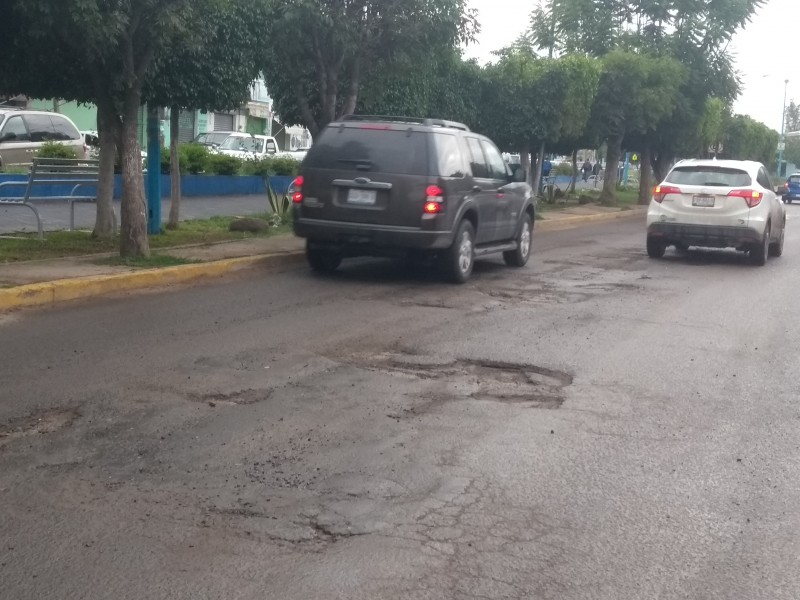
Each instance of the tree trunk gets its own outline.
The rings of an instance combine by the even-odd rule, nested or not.
[[[119,132],[118,119],[112,106],[101,103],[98,107],[98,132],[100,144],[99,169],[99,175],[96,206],[96,221],[92,234],[93,238],[110,239],[113,235],[113,209],[114,170]]]
[[[604,184],[599,200],[602,205],[611,206],[616,205],[617,200],[616,195],[616,189],[618,181],[618,172],[621,154],[622,136],[615,136],[609,138],[607,142],[606,164]]]
[[[525,176],[525,182],[531,185],[531,159],[529,150],[525,150],[520,153],[521,168],[523,169]]]
[[[669,166],[671,162],[671,158],[661,153],[653,154],[651,158],[651,164],[653,168],[653,171],[656,182],[660,183],[665,179]]]
[[[649,144],[645,144],[640,154],[640,182],[638,204],[645,205],[649,204],[653,185],[652,178],[651,158],[652,154],[651,148]]]
[[[541,188],[542,176],[542,168],[544,160],[545,147],[545,143],[543,141],[540,145],[537,157],[533,182],[532,186],[534,191],[535,196],[539,194]]]
[[[123,118],[121,142],[122,150],[122,195],[121,210],[120,255],[124,257],[149,257],[150,253],[147,231],[147,208],[142,167],[141,149],[138,138],[138,112],[142,93],[130,89],[127,93]]]
[[[579,150],[575,149],[572,155],[572,166],[573,170],[572,179],[569,187],[567,193],[575,193],[576,189],[576,184],[578,176],[578,167],[577,163],[578,151]]]
[[[166,225],[167,229],[178,229],[179,225],[179,220],[181,196],[181,180],[179,148],[180,110],[176,107],[171,108],[170,127],[170,133],[171,137],[170,150],[170,169],[171,191],[171,204],[168,221]]]

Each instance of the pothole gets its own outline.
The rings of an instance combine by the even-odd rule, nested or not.
[[[249,389],[231,392],[193,393],[186,394],[188,399],[195,402],[205,402],[212,406],[219,404],[224,405],[247,405],[266,400],[271,396],[273,390],[269,388],[263,389]]]
[[[12,440],[28,436],[53,433],[70,425],[80,416],[77,409],[61,407],[37,410],[26,416],[14,418],[4,424],[0,424],[0,446]]]
[[[346,361],[355,366],[421,380],[435,381],[438,385],[445,384],[445,388],[438,387],[436,391],[421,397],[426,401],[408,408],[402,414],[388,415],[393,418],[427,413],[448,402],[460,399],[509,403],[518,403],[537,408],[558,408],[565,399],[564,388],[572,384],[573,377],[568,373],[531,364],[522,364],[483,360],[461,359],[444,363],[414,355],[386,354],[352,356]]]

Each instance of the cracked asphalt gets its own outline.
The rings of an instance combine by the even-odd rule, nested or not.
[[[481,261],[470,284],[451,287],[423,267],[382,260],[354,260],[331,278],[315,277],[304,267],[268,272],[250,271],[206,284],[0,315],[0,596],[4,599],[417,599],[797,599],[800,595],[800,323],[794,318],[800,281],[800,235],[793,229],[800,207],[791,207],[785,256],[757,269],[734,252],[696,252],[659,261],[646,259],[641,219],[536,235],[533,261],[523,270],[508,269],[498,260]]]

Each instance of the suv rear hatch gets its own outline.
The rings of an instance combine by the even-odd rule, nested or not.
[[[677,166],[671,171],[664,182],[654,190],[654,197],[661,205],[661,212],[675,222],[697,225],[720,226],[746,226],[749,221],[753,192],[751,176],[744,170],[729,167],[702,165]]]
[[[793,195],[800,195],[800,175],[791,175],[787,180],[786,184],[786,188],[787,192]]]
[[[405,124],[365,123],[350,124],[330,125],[315,142],[304,161],[301,170],[303,177],[303,215],[307,218],[331,221],[420,228],[426,187],[431,179],[429,157],[430,132]]]

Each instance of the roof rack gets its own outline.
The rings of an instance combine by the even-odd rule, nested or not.
[[[461,123],[441,119],[410,117],[400,116],[356,115],[346,115],[341,118],[341,121],[368,121],[389,122],[420,125],[434,127],[442,127],[470,131],[469,127]]]

